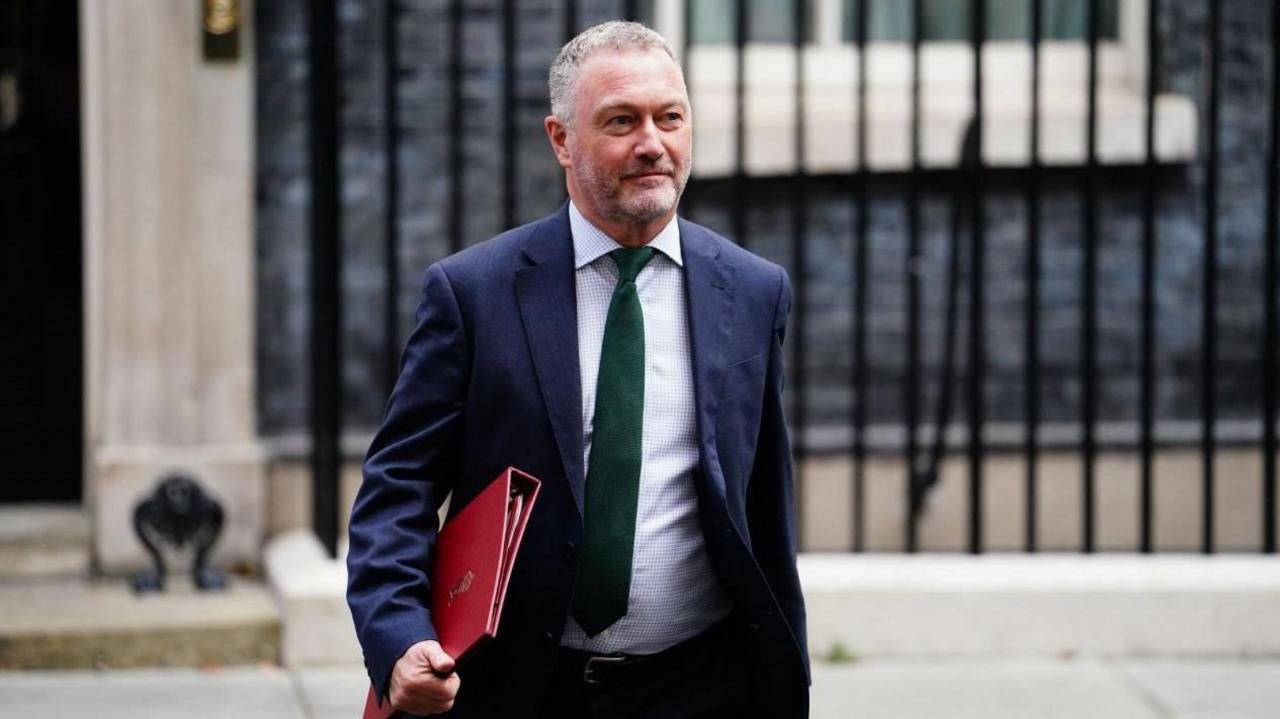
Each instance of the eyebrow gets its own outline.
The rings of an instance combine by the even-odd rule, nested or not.
[[[603,115],[620,110],[629,111],[635,111],[636,107],[635,103],[628,101],[619,99],[614,101],[608,101],[599,107],[593,116],[597,118]],[[687,108],[686,103],[680,99],[673,99],[659,106],[664,109],[672,107]]]

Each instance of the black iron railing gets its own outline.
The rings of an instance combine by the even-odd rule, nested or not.
[[[989,35],[987,2],[968,2],[968,43],[973,61],[972,110],[960,165],[946,173],[925,167],[922,159],[924,87],[920,60],[925,43],[924,0],[911,1],[910,152],[903,187],[901,426],[905,493],[904,548],[919,549],[918,515],[926,494],[936,485],[944,453],[963,452],[967,469],[967,549],[983,552],[984,466],[989,459],[987,382],[989,365],[987,208],[990,184],[1006,169],[988,167],[984,158],[984,46]],[[312,401],[316,531],[331,548],[336,546],[338,436],[339,432],[338,255],[339,200],[335,2],[311,2],[311,167],[313,187]],[[1086,49],[1085,148],[1080,168],[1058,177],[1078,177],[1081,244],[1078,346],[1081,552],[1097,550],[1099,392],[1106,377],[1100,360],[1099,250],[1105,235],[1099,203],[1108,172],[1099,156],[1099,80],[1104,14],[1101,0],[1087,0],[1083,44]],[[1025,213],[1025,266],[1021,348],[1021,364],[1020,437],[1014,447],[1025,462],[1024,550],[1037,551],[1041,545],[1037,520],[1045,371],[1041,266],[1047,241],[1043,228],[1044,194],[1049,172],[1041,155],[1045,0],[1026,0],[1030,54],[1029,160],[1018,170]],[[1157,105],[1162,36],[1159,22],[1167,0],[1146,1],[1143,155],[1135,167],[1142,187],[1136,427],[1139,482],[1138,550],[1153,551],[1157,400],[1159,275]],[[854,52],[851,94],[856,103],[851,170],[842,177],[849,205],[849,384],[853,397],[847,415],[852,472],[852,549],[866,550],[866,491],[872,378],[870,188],[877,173],[868,168],[869,71],[864,52]],[[1198,417],[1201,476],[1201,551],[1215,552],[1218,367],[1219,190],[1223,24],[1221,0],[1204,0],[1205,92],[1201,98],[1203,255]],[[815,179],[806,166],[806,46],[814,9],[810,1],[792,3],[794,158],[788,184],[790,270],[795,287],[790,342],[790,418],[797,457],[809,456],[811,381],[806,347],[811,310],[806,278],[811,266],[811,205]],[[1277,191],[1280,175],[1280,3],[1270,4],[1271,84],[1269,90],[1263,249],[1263,302],[1257,360],[1260,413],[1262,552],[1276,552],[1277,354]],[[385,67],[386,236],[385,377],[393,382],[399,345],[399,175],[400,115],[396,23],[404,11],[395,0],[384,0],[383,48]],[[953,198],[951,251],[944,293],[946,312],[939,387],[930,419],[925,394],[924,330],[928,314],[922,301],[923,197],[941,188]],[[463,28],[469,8],[463,0],[446,0],[447,198],[439,209],[452,251],[465,247],[465,212]],[[751,90],[746,58],[753,33],[749,0],[734,0],[731,39],[734,56],[732,167],[724,181],[729,233],[745,247],[758,243],[749,218],[753,178],[746,165],[749,141],[746,100]],[[521,179],[517,84],[521,4],[507,0],[486,11],[500,13],[500,59],[494,69],[501,101],[501,214],[506,227],[531,218],[520,216]],[[854,47],[867,48],[873,2],[848,0]],[[695,40],[693,2],[685,2],[680,46],[689,79]],[[566,0],[559,11],[564,40],[578,31],[586,14],[577,0]],[[649,19],[652,3],[614,2],[617,17]],[[957,373],[959,294],[966,298],[963,378]],[[949,445],[944,429],[962,403],[963,447]],[[694,181],[681,212],[697,216],[703,197]],[[962,273],[960,236],[967,238],[967,262]],[[589,4],[596,18],[603,1]]]
[[[310,259],[310,431],[312,440],[313,506],[312,519],[315,532],[331,553],[336,553],[338,531],[341,413],[341,256],[339,230],[341,226],[338,73],[336,0],[313,0],[309,20],[309,117],[311,208],[310,219],[311,246]]]

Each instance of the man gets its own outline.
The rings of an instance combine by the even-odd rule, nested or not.
[[[364,481],[351,516],[348,597],[371,679],[396,708],[413,713],[473,717],[807,717],[808,675],[804,610],[795,565],[791,459],[782,406],[782,342],[790,297],[786,273],[698,225],[676,219],[675,210],[691,169],[692,123],[686,87],[669,43],[641,24],[610,22],[586,30],[563,47],[549,72],[552,113],[544,122],[552,148],[565,173],[570,201],[558,212],[446,259],[430,267],[397,384],[364,466]],[[438,507],[452,491],[452,515],[509,464],[543,481],[510,582],[498,638],[459,669],[441,649],[426,606]]]

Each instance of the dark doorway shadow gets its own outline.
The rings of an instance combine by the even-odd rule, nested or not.
[[[0,4],[0,502],[79,502],[82,494],[83,431],[82,236],[78,20],[76,0],[11,0]]]

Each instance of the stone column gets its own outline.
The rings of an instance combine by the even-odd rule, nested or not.
[[[262,538],[265,497],[264,462],[256,439],[255,416],[253,159],[254,155],[252,2],[241,1],[240,55],[236,60],[212,61],[203,58],[200,3],[193,0],[81,0],[85,230],[86,404],[86,502],[92,513],[94,557],[102,569],[114,572],[144,566],[145,553],[132,528],[133,507],[169,472],[188,472],[224,506],[226,524],[213,556],[217,563],[256,561]]]

